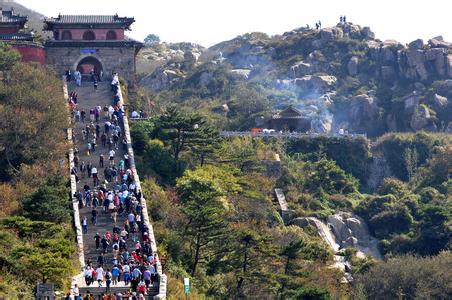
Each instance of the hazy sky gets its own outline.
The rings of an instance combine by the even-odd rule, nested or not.
[[[346,15],[348,21],[365,26],[370,26],[380,40],[395,39],[405,43],[420,37],[426,42],[429,38],[439,35],[452,42],[452,1],[448,0],[371,0],[314,0],[308,1],[300,0],[162,0],[18,0],[16,1],[47,16],[55,16],[59,14],[118,14],[122,16],[134,16],[136,20],[129,35],[141,41],[148,33],[154,33],[160,36],[162,41],[176,42],[181,41],[194,42],[209,46],[247,32],[260,31],[270,34],[281,34],[286,31],[309,24],[313,26],[317,20],[321,20],[324,27],[337,24],[340,15]]]

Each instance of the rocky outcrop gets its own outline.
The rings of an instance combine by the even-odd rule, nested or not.
[[[411,118],[410,123],[411,128],[415,131],[417,131],[426,128],[428,124],[429,126],[431,116],[429,111],[427,107],[424,105],[416,105],[414,109],[414,112]]]
[[[351,57],[347,65],[347,68],[349,75],[354,76],[358,74],[358,68],[359,58],[356,56],[352,56],[354,57]]]
[[[167,69],[164,67],[158,67],[154,72],[149,75],[145,77],[140,81],[140,85],[141,85],[154,91],[160,91],[168,89],[174,84],[180,80],[184,78],[184,75],[179,72],[181,71],[171,69]]]
[[[328,217],[328,224],[333,230],[336,241],[340,246],[341,248],[352,247],[357,249],[362,254],[369,255],[381,260],[382,256],[377,246],[378,242],[375,238],[371,236],[364,220],[357,216],[345,213],[338,213]]]
[[[312,74],[318,71],[314,66],[309,63],[302,61],[300,61],[292,66],[291,69],[291,77],[293,78],[297,78]]]
[[[198,60],[201,55],[201,53],[193,51],[186,51],[184,54],[184,60],[185,62],[194,64],[198,62]]]
[[[337,79],[335,76],[323,75],[307,75],[300,78],[294,79],[294,84],[302,90],[302,92],[308,93],[313,91],[318,92],[323,92],[327,91],[331,89],[336,85]]]
[[[329,28],[324,28],[320,30],[320,35],[321,41],[325,42],[334,40],[342,38],[344,35],[344,34],[343,30],[339,27],[327,27]]]
[[[234,69],[230,71],[232,72],[231,73],[237,78],[245,80],[248,80],[251,72],[251,70],[247,69]]]
[[[433,38],[428,41],[429,45],[433,48],[452,48],[452,44],[448,42],[444,41],[442,36],[438,36]]]
[[[375,120],[378,116],[379,109],[376,103],[374,96],[367,94],[362,94],[354,97],[350,99],[350,106],[348,119],[350,123],[351,127],[357,130],[362,130],[364,125],[369,123],[369,120]]]
[[[372,162],[369,169],[369,174],[370,172],[367,182],[367,186],[372,190],[370,191],[375,191],[383,182],[384,178],[390,177],[392,175],[391,172],[390,168],[384,156],[381,157],[375,156],[372,158]]]
[[[443,109],[443,108],[447,107],[448,103],[448,98],[446,97],[441,96],[437,94],[436,93],[433,97],[432,101],[434,106],[439,109]]]
[[[410,43],[409,42],[408,48],[411,49],[418,50],[423,48],[424,44],[423,40],[421,39],[417,39],[415,40]]]

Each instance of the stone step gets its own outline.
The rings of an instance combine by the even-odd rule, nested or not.
[[[104,168],[98,168],[99,155],[103,152],[105,159],[105,167],[108,163],[108,147],[103,148],[99,140],[96,149],[91,155],[87,155],[86,147],[86,142],[82,140],[81,134],[82,130],[89,122],[89,109],[98,105],[102,107],[113,103],[113,94],[110,90],[110,85],[105,82],[99,83],[98,90],[94,90],[92,83],[88,82],[83,82],[81,87],[77,87],[72,83],[69,84],[68,89],[69,93],[75,90],[78,95],[78,100],[77,109],[86,111],[86,119],[85,123],[79,122],[75,122],[73,128],[76,139],[75,146],[79,151],[79,162],[92,163],[98,170],[99,178],[102,182]],[[91,225],[91,207],[84,207],[79,210],[81,221],[85,215],[88,221],[88,232],[83,235],[84,250],[85,260],[91,259],[95,268],[97,265],[97,259],[102,249],[96,250],[94,237],[97,231],[101,236],[107,231],[112,232],[115,225],[109,214],[102,211],[102,207],[97,208],[98,213],[97,226]],[[85,294],[87,290],[98,295],[105,291],[105,287],[98,287],[96,282],[91,286],[86,286],[82,276],[77,277],[77,283],[81,292]],[[80,180],[77,184],[77,190],[80,191],[85,184],[93,187],[92,179],[85,174],[83,176],[79,173]],[[103,268],[105,271],[113,267],[112,262],[113,256],[111,247],[112,243],[110,245],[105,256],[107,262]],[[123,281],[116,286],[112,286],[111,292],[123,292],[129,290],[131,287],[125,287]],[[116,150],[115,163],[118,164],[119,160],[126,152],[122,147]],[[125,213],[123,216],[118,216],[116,225],[120,228],[126,219]],[[130,237],[127,243],[130,254],[134,250],[133,243]],[[158,292],[158,287],[153,287],[149,294],[156,295]],[[102,113],[99,123],[102,133],[104,121]],[[112,184],[108,183],[107,188],[112,189]],[[137,235],[141,241],[141,233],[137,233]]]

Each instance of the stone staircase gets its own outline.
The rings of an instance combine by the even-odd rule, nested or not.
[[[68,92],[75,91],[78,93],[78,100],[77,109],[86,111],[85,123],[77,122],[73,123],[73,146],[78,149],[79,165],[83,160],[87,165],[90,161],[98,170],[98,177],[102,183],[104,179],[104,168],[99,167],[99,156],[102,152],[104,156],[104,165],[108,167],[108,146],[103,147],[99,137],[95,150],[89,156],[87,153],[87,142],[82,139],[82,130],[86,125],[90,123],[89,116],[89,110],[96,106],[102,106],[113,104],[114,95],[110,90],[110,84],[101,82],[95,91],[92,82],[83,82],[82,87],[77,87],[71,83],[67,85]],[[96,250],[94,238],[97,232],[102,236],[108,230],[112,235],[114,225],[122,229],[124,222],[127,218],[126,214],[122,215],[118,215],[116,225],[113,221],[108,212],[104,212],[101,206],[97,208],[98,214],[96,226],[91,223],[91,215],[92,207],[86,207],[79,209],[80,221],[86,216],[88,223],[88,232],[83,235],[83,251],[85,262],[90,259],[95,268],[97,265],[97,259],[102,249]],[[99,295],[106,292],[105,283],[100,288],[96,282],[87,287],[82,274],[80,274],[72,281],[78,285],[80,292],[85,293],[88,291],[95,295]],[[80,191],[86,183],[93,191],[93,179],[89,178],[87,173],[81,174],[78,168],[78,175],[80,180],[77,184],[77,190]],[[113,267],[112,261],[113,257],[111,243],[105,256],[106,262],[103,267],[105,271]],[[123,293],[130,290],[130,286],[125,286],[123,280],[114,287],[112,284],[111,293]],[[120,143],[118,149],[113,149],[116,151],[115,160],[116,166],[119,161],[127,152]],[[158,282],[156,282],[154,287],[150,287],[149,296],[157,295],[159,291]],[[103,112],[100,117],[99,123],[102,133],[104,125]],[[130,237],[127,245],[130,253],[134,248]],[[111,182],[107,186],[108,191],[114,188]],[[124,128],[121,123],[122,131],[124,135]],[[140,232],[136,236],[141,237]]]

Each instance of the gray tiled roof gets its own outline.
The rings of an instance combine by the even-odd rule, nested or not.
[[[29,33],[16,33],[14,34],[0,34],[0,40],[4,40],[11,41],[11,40],[16,41],[32,41],[33,39],[33,35]]]
[[[26,16],[15,15],[13,10],[7,11],[6,10],[1,12],[1,16],[0,23],[15,23],[19,22],[24,23],[27,21],[28,17]]]
[[[135,20],[132,18],[122,17],[118,17],[118,15],[60,15],[56,18],[50,18],[45,21],[49,23],[62,24],[110,24],[115,23],[119,24],[132,22]]]

